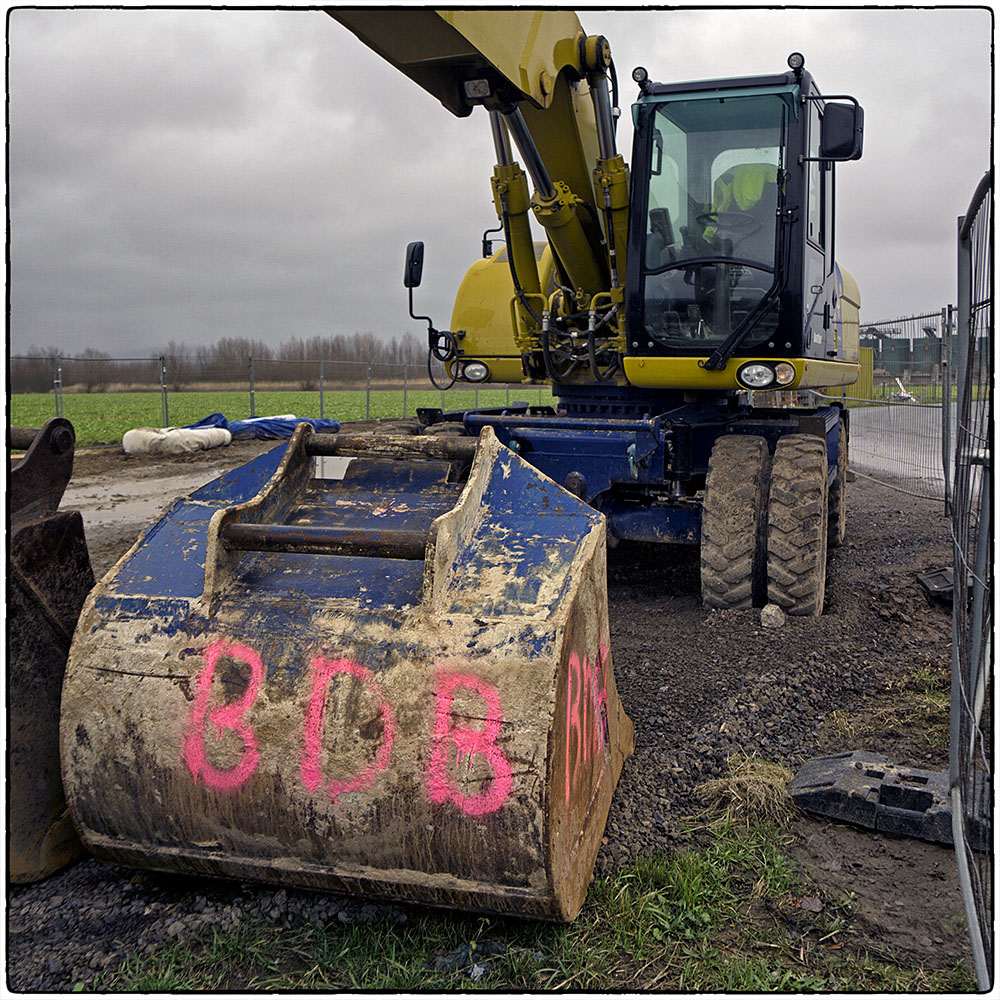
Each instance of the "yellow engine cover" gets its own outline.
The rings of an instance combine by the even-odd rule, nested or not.
[[[524,376],[520,354],[515,340],[513,311],[514,287],[505,246],[490,257],[475,262],[468,270],[458,290],[453,311],[451,330],[465,332],[458,344],[463,357],[481,360],[490,368],[489,382],[520,382]],[[550,287],[553,268],[552,252],[546,243],[534,243],[542,289]]]

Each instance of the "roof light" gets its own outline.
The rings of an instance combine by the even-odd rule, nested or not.
[[[804,66],[805,60],[803,55],[798,52],[793,52],[788,56],[787,63],[791,69],[797,72],[801,70]]]

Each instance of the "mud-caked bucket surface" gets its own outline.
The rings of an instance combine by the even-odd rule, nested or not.
[[[89,848],[102,858],[143,867],[243,877],[454,906],[570,920],[585,898],[614,786],[634,738],[615,691],[608,640],[603,518],[485,434],[464,489],[422,468],[398,477],[391,495],[360,459],[340,486],[306,475],[305,431],[298,432],[260,492],[239,504],[209,486],[174,506],[92,594],[75,637],[64,697],[62,731],[64,778],[73,815]],[[303,551],[233,551],[224,545],[227,524],[317,525],[327,533],[393,523],[427,530],[424,560]],[[180,534],[187,538],[190,585],[156,577],[157,545]]]

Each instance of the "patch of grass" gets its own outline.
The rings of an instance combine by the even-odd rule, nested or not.
[[[162,400],[159,390],[154,392],[64,393],[62,414],[74,424],[78,446],[118,443],[127,429],[163,425]],[[251,417],[250,389],[237,391],[167,393],[167,423],[172,426],[187,426],[214,412],[221,412],[231,421]],[[321,415],[342,421],[404,417],[404,393],[400,389],[373,389],[369,395],[365,390],[325,390]],[[507,405],[508,393],[505,388],[476,389],[454,388],[443,393],[435,390],[411,390],[406,393],[405,415],[413,417],[418,407],[453,409],[491,408]],[[256,416],[292,413],[299,417],[316,418],[321,416],[319,391],[256,391],[253,409]],[[39,427],[56,414],[53,394],[17,394],[10,397],[10,421],[12,426]],[[535,405],[548,405],[552,399],[548,387],[513,387],[508,394],[510,402],[524,401]]]
[[[369,922],[320,926],[302,920],[285,929],[264,921],[249,922],[233,932],[186,943],[169,942],[98,976],[86,989],[118,992],[229,991],[482,991],[486,992],[692,990],[711,992],[964,991],[975,989],[970,972],[960,968],[932,973],[853,951],[851,947],[850,900],[828,904],[821,916],[804,913],[797,905],[808,889],[782,851],[789,835],[771,823],[755,823],[746,828],[730,822],[717,828],[703,848],[679,855],[658,854],[641,859],[612,877],[595,880],[584,908],[574,924],[562,925],[412,909],[404,923],[389,915]],[[484,970],[477,979],[469,975],[477,964]]]
[[[905,755],[919,754],[922,758],[947,760],[950,740],[950,665],[922,664],[889,682],[887,692],[861,709],[849,712],[838,709],[827,714],[824,725],[827,742],[838,747],[871,750],[886,748],[885,752],[892,753],[891,745],[887,747],[886,742],[904,737],[914,745]]]
[[[781,764],[762,760],[751,754],[740,753],[727,760],[729,775],[699,784],[694,790],[705,804],[705,815],[715,827],[736,823],[746,828],[759,823],[785,824],[794,814],[796,809],[785,791],[793,773]]]

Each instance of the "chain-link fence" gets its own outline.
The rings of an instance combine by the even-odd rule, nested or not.
[[[950,776],[956,856],[979,989],[991,990],[993,974],[992,904],[993,900],[992,833],[992,581],[993,551],[991,518],[993,357],[992,352],[992,169],[978,186],[966,216],[959,218],[959,241],[957,351],[957,416],[953,510],[954,570]]]
[[[850,409],[850,459],[852,471],[915,495],[944,500],[948,507],[951,495],[950,468],[954,448],[955,392],[953,366],[954,307],[950,305],[937,311],[862,325],[859,378],[855,384],[826,392],[809,392],[803,402],[813,403],[841,402]]]
[[[39,427],[52,416],[62,416],[74,422],[79,445],[117,442],[131,428],[143,426],[186,426],[218,411],[233,421],[259,416],[292,415],[303,418],[330,417],[341,421],[414,417],[417,407],[433,407],[449,410],[508,406],[517,402],[541,405],[552,402],[549,387],[514,385],[476,386],[460,383],[442,390],[444,371],[435,373],[436,386],[424,364],[269,359],[252,357],[166,356],[142,359],[17,357],[9,358],[10,423],[15,426]]]
[[[861,324],[860,345],[863,351],[870,351],[870,372],[862,375],[857,387],[866,391],[856,393],[864,398],[886,400],[913,397],[917,402],[930,403],[939,402],[947,376],[950,359],[950,327],[947,309],[938,312]]]

